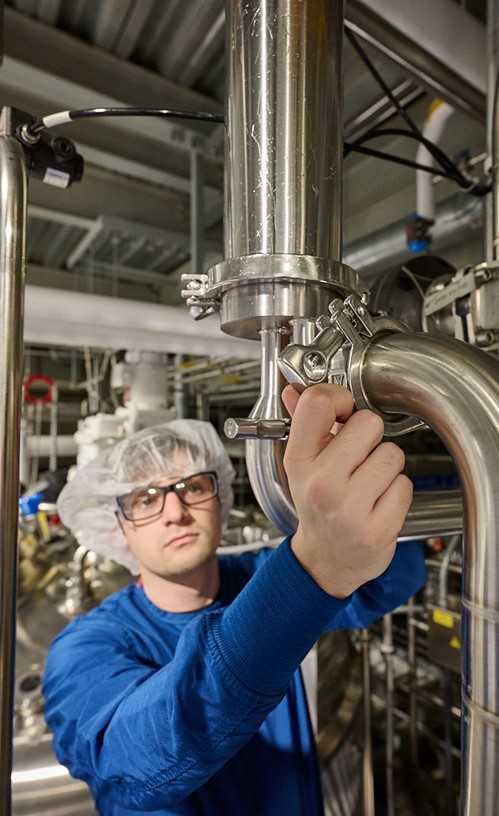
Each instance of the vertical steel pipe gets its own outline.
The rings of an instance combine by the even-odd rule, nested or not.
[[[489,262],[499,259],[499,84],[498,80],[499,62],[499,7],[496,0],[487,0],[487,40],[488,74],[487,117],[487,144],[491,164],[493,187],[491,202],[486,204],[491,210],[486,221],[487,244],[486,249],[486,257]]]
[[[202,273],[204,261],[204,234],[205,230],[204,223],[204,160],[200,150],[192,149],[190,165],[191,170],[190,187],[190,237],[191,259],[191,271],[194,275]]]
[[[374,788],[372,734],[371,681],[370,652],[370,634],[368,629],[362,629],[360,636],[362,659],[363,691],[363,734],[362,757],[362,816],[375,816],[375,801]]]
[[[383,637],[381,649],[385,663],[386,687],[386,736],[385,757],[386,765],[385,770],[386,792],[386,816],[394,816],[394,703],[395,683],[394,664],[393,625],[392,613],[383,617]]]
[[[227,287],[222,299],[221,322],[225,332],[262,339],[262,375],[267,380],[278,378],[276,355],[271,346],[282,342],[278,331],[292,318],[316,318],[325,311],[332,295],[328,285],[340,267],[341,249],[342,159],[342,53],[344,0],[226,0],[226,43],[225,222],[224,251],[225,261],[213,270],[213,282]],[[295,530],[296,517],[287,490],[282,460],[283,444],[265,440],[248,443],[246,461],[250,480],[258,502],[283,533]],[[278,388],[270,401],[267,381],[251,417],[277,418],[284,415]]]
[[[8,816],[11,812],[11,789],[10,778],[12,766],[13,715],[17,573],[17,547],[20,417],[23,355],[23,313],[27,177],[23,152],[18,142],[8,135],[0,134],[0,407],[0,798],[0,816]]]
[[[246,445],[246,464],[255,498],[273,524],[285,535],[293,533],[296,529],[296,515],[288,487],[286,474],[283,467],[284,441],[263,440],[247,440]],[[261,387],[260,396],[252,410],[250,417],[255,419],[285,417],[285,413],[280,395],[283,387],[282,379],[277,366],[277,357],[282,349],[283,335],[278,329],[261,331]]]
[[[417,415],[438,434],[453,457],[461,480],[464,504],[462,617],[462,758],[461,816],[495,816],[499,799],[499,493],[499,361],[493,356],[454,339],[418,334],[395,334],[372,343],[366,351],[361,372],[362,387],[371,405],[382,412]]]
[[[342,70],[343,0],[227,0],[227,32],[225,258],[259,254],[283,254],[306,255],[339,260],[341,256],[342,150]]]

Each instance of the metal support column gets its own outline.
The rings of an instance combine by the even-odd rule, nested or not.
[[[20,427],[23,351],[23,316],[27,177],[23,152],[18,142],[7,134],[0,119],[0,232],[1,236],[0,247],[0,816],[11,816],[11,783],[13,727],[13,691],[14,685],[17,573],[17,539]]]

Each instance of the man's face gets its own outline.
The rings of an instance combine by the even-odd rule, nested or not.
[[[122,527],[131,551],[139,562],[143,573],[147,572],[166,578],[179,579],[203,568],[216,558],[216,550],[220,542],[221,532],[220,507],[218,497],[214,497],[198,505],[184,505],[174,491],[166,493],[163,511],[157,518],[136,523],[122,519]],[[179,476],[172,479],[155,479],[150,482],[155,486],[166,486],[178,483],[183,477],[180,461],[175,469]]]

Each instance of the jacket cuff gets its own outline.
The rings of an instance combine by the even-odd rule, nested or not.
[[[226,664],[239,680],[254,691],[271,695],[284,693],[292,676],[321,633],[330,625],[333,618],[347,606],[351,597],[339,600],[324,592],[297,560],[291,549],[289,536],[258,570],[238,596],[228,608],[212,615],[211,626],[213,638]]]

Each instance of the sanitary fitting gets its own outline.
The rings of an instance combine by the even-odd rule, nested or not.
[[[330,315],[321,315],[317,322],[320,332],[310,345],[289,344],[283,351],[277,361],[280,371],[290,383],[297,383],[306,387],[325,381],[331,381],[331,362],[344,343],[348,349],[348,361],[346,367],[347,384],[353,394],[357,408],[368,408],[379,413],[371,404],[362,386],[362,367],[366,351],[374,338],[391,333],[408,331],[408,327],[402,322],[389,317],[372,317],[361,299],[356,294],[351,294],[343,301],[338,298],[332,301],[328,308]],[[393,417],[389,415],[383,415],[386,436],[397,436],[421,427],[424,423],[412,417]]]
[[[290,344],[283,350],[277,362],[280,370],[284,377],[291,383],[299,384],[305,387],[325,381],[328,376],[331,360],[343,345],[345,339],[344,334],[330,325],[323,327],[310,345]],[[326,316],[321,316],[317,322],[320,328],[325,321],[330,322]]]
[[[289,418],[275,419],[228,418],[224,424],[224,432],[229,439],[271,439],[278,440],[287,438],[289,434],[289,430],[291,422]]]

